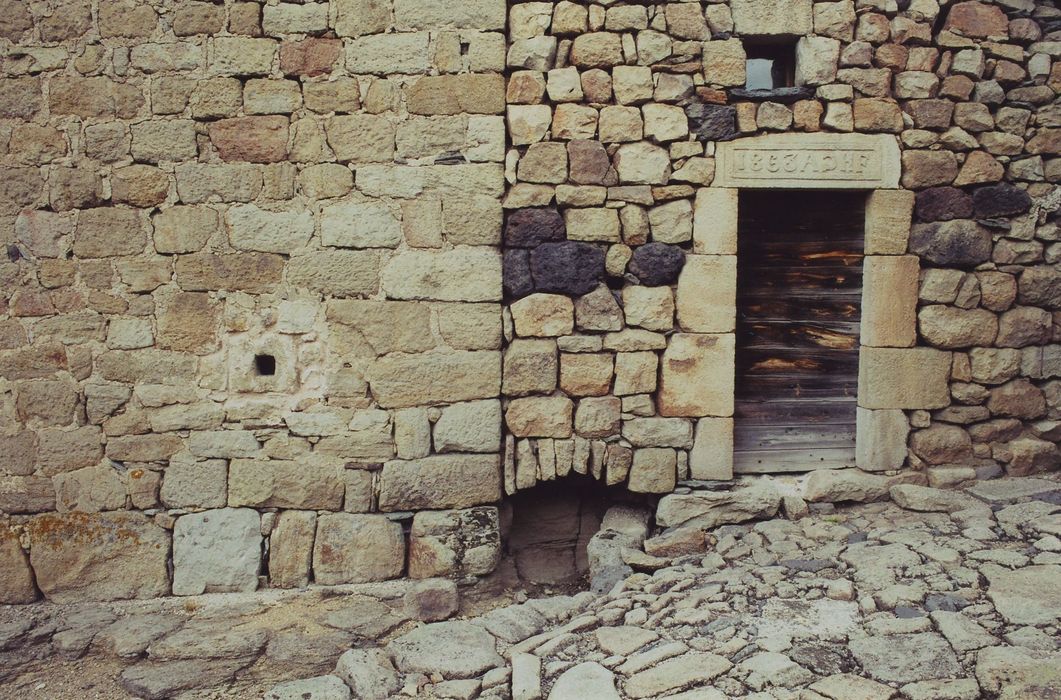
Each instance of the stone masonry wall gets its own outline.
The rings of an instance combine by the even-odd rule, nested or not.
[[[656,3],[581,3],[565,1],[515,3],[509,18],[508,130],[511,145],[506,164],[505,292],[514,327],[505,355],[506,489],[510,492],[575,470],[638,492],[667,493],[681,480],[731,478],[737,191],[715,186],[716,144],[772,132],[894,134],[903,149],[901,191],[880,191],[869,198],[859,420],[858,465],[865,470],[923,469],[935,484],[1001,473],[1022,474],[1058,466],[1061,410],[1061,244],[1055,216],[1059,203],[1061,131],[1058,11],[1050,4],[1016,0],[997,2],[748,0]],[[786,45],[794,58],[795,85],[763,93],[745,89],[748,47]]]
[[[464,578],[487,573],[497,564],[502,496],[575,471],[636,492],[669,493],[680,479],[728,479],[732,429],[736,190],[713,187],[717,143],[772,132],[887,134],[903,147],[901,187],[875,215],[893,226],[899,252],[919,258],[919,286],[903,265],[885,266],[918,322],[905,345],[932,350],[932,363],[894,362],[884,348],[863,360],[904,386],[949,386],[930,411],[883,403],[867,417],[864,468],[925,470],[932,483],[1053,468],[1061,461],[1061,236],[1056,223],[1061,175],[1061,14],[1049,3],[912,0],[745,0],[665,3],[346,0],[291,2],[164,0],[0,0],[0,229],[6,250],[0,274],[0,603],[124,598],[437,576]],[[744,92],[746,46],[766,41],[788,44],[796,59],[796,86],[764,95]],[[872,453],[881,432],[909,437],[908,450]]]
[[[0,81],[0,140],[4,171],[0,200],[5,257],[0,266],[0,508],[12,518],[0,530],[0,602],[58,599],[137,597],[304,585],[311,579],[323,584],[489,572],[497,556],[497,509],[450,511],[500,500],[501,258],[504,129],[504,0],[449,4],[366,0],[289,3],[103,0],[5,1],[0,4],[4,80]]]

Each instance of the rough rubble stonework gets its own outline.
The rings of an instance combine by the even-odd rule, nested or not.
[[[1006,0],[641,2],[363,1],[0,0],[0,160],[0,229],[6,255],[0,263],[0,511],[4,519],[0,603],[136,597],[417,576],[481,577],[499,560],[502,524],[495,506],[517,491],[576,473],[635,492],[666,494],[688,479],[731,477],[737,187],[728,154],[754,136],[795,144],[875,143],[887,159],[881,173],[867,178],[866,269],[874,291],[865,301],[857,465],[873,474],[822,475],[807,481],[807,500],[833,500],[853,483],[860,498],[879,497],[898,479],[939,484],[1055,470],[1061,462],[1061,240],[1056,219],[1061,145],[1059,11],[1049,2]],[[794,56],[794,86],[763,94],[744,89],[747,50],[763,40],[789,44]],[[100,532],[125,531],[145,553],[129,578],[116,571],[130,557]],[[570,683],[592,682],[597,670],[585,668]],[[347,530],[370,543],[350,549]],[[202,550],[219,542],[232,556]]]

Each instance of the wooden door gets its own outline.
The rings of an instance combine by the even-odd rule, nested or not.
[[[734,470],[739,473],[801,471],[854,465],[856,401],[864,230],[865,195],[855,193],[795,191],[742,191],[739,204],[735,434]]]

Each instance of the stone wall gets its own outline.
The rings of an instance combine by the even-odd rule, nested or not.
[[[913,467],[937,485],[1002,473],[1021,474],[1057,467],[1061,392],[1061,244],[1056,222],[1061,134],[1056,94],[1061,87],[1056,9],[1027,2],[812,2],[808,0],[735,0],[722,2],[624,3],[529,2],[513,5],[509,19],[507,177],[504,282],[514,337],[505,350],[506,488],[509,493],[574,470],[639,492],[668,493],[683,479],[726,479],[732,474],[734,311],[739,187],[879,188],[868,201],[857,466],[874,472]],[[748,49],[785,46],[793,58],[794,86],[763,92],[745,90]],[[793,174],[802,150],[836,152],[838,165],[818,177]],[[840,150],[861,143],[879,171],[872,175],[839,161]],[[761,143],[790,145],[789,151],[750,153],[746,164],[729,144]],[[874,135],[900,147],[891,169],[889,148],[857,141],[857,134]]]
[[[0,554],[0,602],[138,597],[433,576],[470,577],[490,572],[499,557],[499,500],[572,471],[636,492],[669,493],[679,480],[729,478],[732,423],[737,190],[714,179],[719,144],[770,132],[882,134],[902,147],[900,187],[867,225],[890,237],[889,257],[917,257],[921,284],[898,316],[918,325],[900,347],[865,348],[862,366],[869,402],[860,464],[925,470],[933,483],[1057,467],[1061,412],[1061,237],[1056,222],[1061,145],[1059,12],[1028,0],[987,2],[751,0],[658,3],[351,0],[300,3],[171,0],[0,0],[3,76],[0,80],[0,228],[8,256],[0,263]],[[744,91],[746,47],[766,40],[790,44],[797,86],[762,96]],[[883,264],[877,275],[909,290],[910,268]],[[915,406],[898,394],[929,390],[948,389]]]

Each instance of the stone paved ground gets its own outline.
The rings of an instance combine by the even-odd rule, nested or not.
[[[835,507],[782,496],[760,483],[728,492],[669,496],[655,516],[682,523],[646,539],[648,513],[627,507],[613,507],[589,548],[595,592],[536,599],[457,619],[456,587],[440,579],[355,586],[76,606],[37,605],[0,608],[0,699],[219,699],[334,700],[397,698],[512,698],[516,700],[719,699],[732,697],[781,700],[945,700],[1061,698],[1061,475],[980,482],[967,490],[943,491],[905,483],[890,487],[892,501]],[[868,484],[846,484],[850,495],[865,491]],[[788,518],[772,517],[779,499]],[[464,613],[476,593],[466,592]]]
[[[266,696],[272,700],[415,697],[592,700],[659,698],[714,700],[733,697],[786,700],[972,700],[991,697],[1012,700],[1061,698],[1061,479],[984,481],[963,493],[902,484],[890,490],[895,502],[822,509],[799,520],[774,519],[719,527],[710,532],[708,552],[668,559],[628,552],[625,558],[641,569],[604,595],[540,600],[498,609],[479,618],[424,624],[381,647],[346,651],[332,675],[278,685]],[[694,546],[693,528],[679,528],[646,544],[656,552]]]

